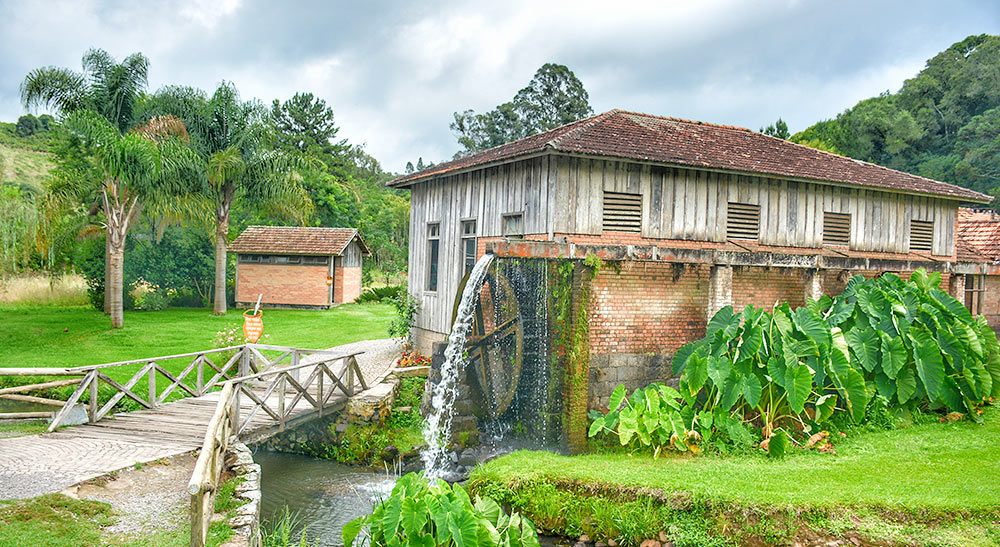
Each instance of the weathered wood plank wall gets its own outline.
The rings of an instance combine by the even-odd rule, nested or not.
[[[823,211],[851,214],[850,249],[877,252],[908,252],[911,219],[931,221],[935,224],[933,255],[952,255],[956,202],[939,199],[864,189],[591,158],[547,155],[419,183],[411,188],[411,213],[409,263],[410,292],[422,302],[417,327],[444,334],[450,330],[452,309],[462,275],[461,220],[476,220],[478,237],[500,237],[503,214],[523,213],[525,234],[552,236],[562,234],[602,235],[603,191],[642,195],[642,237],[722,242],[726,239],[726,213],[728,201],[760,205],[760,244],[813,248],[823,245]],[[440,223],[438,291],[427,291],[428,223]]]

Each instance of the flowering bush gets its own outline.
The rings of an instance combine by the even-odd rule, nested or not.
[[[244,334],[242,324],[235,324],[217,332],[212,342],[214,348],[221,348],[249,343]],[[261,343],[267,343],[270,335],[264,333],[259,341]]]
[[[430,366],[432,360],[428,357],[423,355],[419,352],[415,350],[407,350],[402,353],[401,357],[397,360],[396,365],[399,368],[426,366]]]

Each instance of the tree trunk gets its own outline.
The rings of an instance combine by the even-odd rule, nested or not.
[[[109,267],[105,289],[106,293],[110,295],[109,302],[109,311],[111,318],[111,328],[121,328],[123,324],[123,271],[124,245],[120,246],[112,246],[109,255]]]
[[[111,268],[110,264],[111,256],[111,238],[106,229],[105,240],[106,238],[105,260],[104,283],[104,301],[103,310],[106,315],[111,313],[110,294]]]
[[[213,313],[217,315],[224,315],[227,310],[227,283],[226,285],[227,258],[228,212],[217,215],[216,239],[215,244],[215,283],[214,306]]]

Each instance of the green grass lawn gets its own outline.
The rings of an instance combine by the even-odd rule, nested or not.
[[[795,453],[779,461],[756,455],[737,456],[669,457],[654,460],[647,454],[598,454],[566,457],[544,452],[521,451],[492,461],[476,470],[476,478],[494,480],[541,478],[584,481],[627,486],[660,488],[667,492],[684,491],[696,497],[744,504],[807,507],[863,504],[949,510],[1000,508],[1000,408],[991,407],[985,415],[986,422],[983,426],[968,421],[926,424],[882,432],[857,434],[836,443],[836,455],[808,452]]]
[[[79,366],[152,357],[210,349],[218,331],[242,324],[242,310],[231,310],[224,316],[213,316],[210,309],[174,308],[162,311],[141,311],[125,312],[125,323],[122,329],[111,329],[108,317],[90,307],[0,307],[0,366]],[[327,310],[264,310],[263,318],[268,344],[317,349],[363,340],[389,337],[386,328],[393,315],[391,306],[384,304],[350,304]]]
[[[601,537],[617,537],[622,545],[637,544],[671,522],[682,539],[686,534],[694,539],[676,544],[702,544],[727,527],[719,521],[747,520],[776,534],[764,543],[787,544],[781,539],[795,536],[789,522],[802,522],[809,511],[816,511],[819,527],[845,529],[910,545],[998,545],[1000,536],[1000,407],[987,409],[985,426],[969,422],[931,423],[887,431],[856,433],[836,443],[837,455],[801,451],[776,461],[760,455],[724,456],[671,456],[653,460],[650,454],[609,453],[569,457],[543,452],[519,451],[477,467],[469,483],[473,490],[502,500],[549,529],[569,535],[594,531]],[[670,500],[656,510],[657,500]],[[829,515],[841,514],[839,525]],[[752,516],[734,519],[733,514]]]

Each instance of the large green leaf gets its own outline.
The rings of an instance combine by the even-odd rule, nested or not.
[[[345,547],[353,547],[355,539],[356,539],[365,523],[367,515],[356,518],[343,526],[341,534]]]
[[[962,322],[969,323],[973,321],[972,315],[968,308],[951,295],[937,288],[929,290],[930,297],[943,309]]]
[[[745,374],[740,379],[740,392],[743,396],[749,406],[756,407],[760,400],[762,387],[758,378],[753,374]]]
[[[600,416],[602,417],[597,418],[592,422],[588,432],[588,437],[593,437],[604,429],[605,421],[605,416]]]
[[[831,417],[835,411],[835,407],[837,398],[835,394],[827,394],[818,398],[816,402],[816,422],[820,423],[825,421]]]
[[[930,400],[937,400],[940,394],[945,377],[945,369],[940,349],[924,328],[914,328],[908,333],[914,345],[914,356],[918,375]]]
[[[741,360],[755,356],[762,345],[763,341],[763,335],[761,327],[757,325],[753,325],[745,328],[741,336],[741,340],[738,346],[738,351],[736,360]]]
[[[872,372],[879,363],[880,340],[874,329],[868,328],[856,327],[847,332],[846,337],[848,344],[854,355],[859,361],[864,370]]]
[[[881,341],[882,371],[891,379],[895,379],[899,371],[906,363],[908,355],[906,348],[901,338],[893,338],[881,332]]]
[[[891,379],[882,371],[875,372],[875,383],[878,393],[891,402],[896,392],[896,383]]]
[[[732,364],[729,358],[725,356],[719,357],[708,357],[707,368],[707,372],[713,383],[717,389],[722,390],[726,381],[730,376],[732,368]]]
[[[783,458],[789,446],[789,441],[784,431],[778,430],[770,439],[768,443],[768,456],[772,458]]]
[[[682,376],[682,380],[686,383],[691,395],[697,394],[705,384],[708,378],[708,363],[709,357],[700,357],[696,355],[690,359],[686,368]]]
[[[847,409],[856,422],[860,422],[864,416],[865,410],[868,400],[868,395],[867,386],[864,377],[855,369],[849,367],[842,373],[835,373],[832,377],[836,386],[844,398]]]
[[[981,359],[986,358],[978,335],[972,327],[968,324],[959,322],[952,324],[952,332],[965,347],[969,353],[974,354],[976,358]]]
[[[805,307],[801,307],[796,310],[793,317],[796,327],[802,332],[817,342],[817,344],[831,344],[831,339],[830,326],[814,312]]]
[[[965,367],[966,355],[965,346],[961,343],[957,337],[945,328],[942,328],[937,331],[937,341],[940,348],[950,359],[950,361],[957,372],[962,372]]]
[[[796,414],[801,414],[804,409],[804,404],[812,390],[812,380],[813,376],[810,370],[804,365],[799,365],[795,367],[790,367],[786,370],[785,381],[785,387],[788,397],[788,401],[792,411]]]
[[[625,398],[627,392],[624,385],[619,384],[613,391],[610,397],[609,407],[609,411],[614,411],[618,410],[621,406]]]
[[[949,410],[959,412],[965,410],[963,395],[960,386],[953,378],[946,376],[940,390],[938,398]]]
[[[739,324],[740,316],[735,313],[732,305],[727,305],[719,310],[711,319],[707,325],[706,336],[710,338],[719,330],[729,331]]]
[[[912,367],[903,367],[897,374],[896,380],[897,400],[900,404],[905,404],[915,395],[917,387],[917,381]]]
[[[391,496],[384,505],[385,511],[381,522],[384,535],[387,537],[395,536],[399,528],[401,513],[402,498],[398,496]]]
[[[419,499],[414,497],[407,497],[402,501],[400,522],[408,537],[418,536],[428,520],[428,515],[426,503],[423,499]]]

